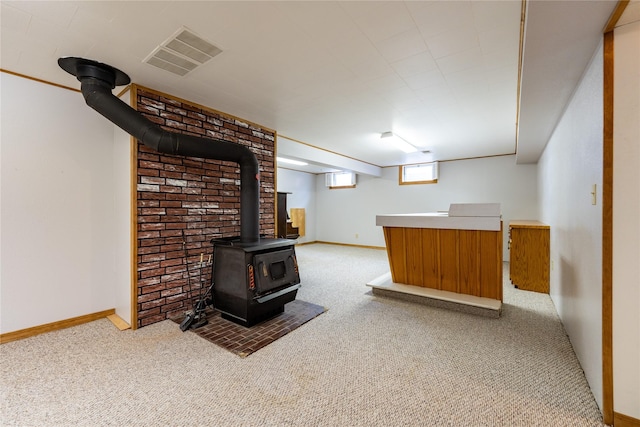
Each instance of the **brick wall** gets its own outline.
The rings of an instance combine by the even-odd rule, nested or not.
[[[240,177],[238,164],[231,162],[160,154],[139,143],[137,155],[137,255],[137,326],[142,327],[182,313],[191,307],[188,291],[189,281],[195,294],[200,292],[200,284],[206,289],[211,276],[211,266],[208,262],[212,251],[211,238],[240,236]],[[266,237],[275,237],[275,133],[244,121],[147,89],[135,87],[134,93],[138,111],[166,130],[232,142],[248,146],[257,156],[260,167],[260,233]],[[183,236],[185,237],[189,263],[185,263]]]

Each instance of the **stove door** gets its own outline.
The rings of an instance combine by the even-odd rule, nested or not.
[[[300,281],[294,249],[289,247],[288,249],[278,251],[256,254],[254,258],[256,289],[258,295],[275,290],[284,286],[300,283]]]

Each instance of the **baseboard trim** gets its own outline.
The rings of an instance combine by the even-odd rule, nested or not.
[[[384,250],[387,248],[383,246],[375,246],[363,245],[353,244],[343,243],[324,241],[314,241],[308,243],[323,244],[336,245],[340,246],[355,247],[369,249]]]
[[[109,320],[121,331],[126,330],[131,328],[130,324],[128,323],[118,315],[114,313],[105,317]]]
[[[614,420],[613,427],[640,427],[640,419],[629,416],[615,412],[614,413]]]
[[[44,333],[63,329],[79,325],[103,318],[115,314],[115,308],[103,311],[89,314],[72,318],[33,327],[11,332],[0,334],[0,344],[4,344],[10,342],[38,335]]]

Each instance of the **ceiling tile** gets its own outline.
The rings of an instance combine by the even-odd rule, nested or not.
[[[482,52],[479,47],[471,49],[435,60],[437,61],[438,66],[444,75],[465,70],[470,68],[483,66],[483,59]]]
[[[407,31],[407,29],[413,27],[415,24],[404,2],[397,1],[385,2],[351,2],[347,1],[340,4],[352,18],[357,25],[372,42],[376,42],[387,39]]]
[[[408,76],[403,78],[404,80],[411,89],[416,90],[427,88],[433,86],[446,84],[446,80],[438,68],[437,68],[421,73]]]
[[[10,3],[1,2],[0,16],[1,24],[3,30],[10,30],[24,35],[27,31],[32,15],[22,10],[10,6]]]
[[[392,62],[391,65],[396,72],[402,77],[409,77],[413,75],[428,72],[438,67],[430,52],[426,51]]]
[[[436,36],[426,39],[426,43],[434,59],[438,59],[465,51],[479,46],[478,35],[473,27],[455,27],[452,29],[441,33]]]
[[[409,28],[408,31],[403,32],[390,38],[379,41],[375,45],[381,54],[387,61],[392,62],[397,61],[414,56],[418,54],[426,52],[427,48],[419,31],[415,28]]]
[[[511,53],[517,53],[519,50],[519,39],[509,36],[517,32],[513,26],[502,26],[500,27],[495,27],[486,31],[482,31],[477,34],[480,47],[485,54],[496,50],[507,51]]]
[[[471,5],[475,2],[467,1],[436,1],[432,2],[407,2],[407,6],[412,12],[412,16],[415,22],[425,39],[431,38],[456,27],[464,27],[468,28],[474,26],[473,15]]]
[[[78,7],[79,2],[69,1],[8,1],[8,5],[33,15],[36,14],[40,19],[49,23],[63,27],[67,27],[71,21]]]
[[[474,27],[479,31],[488,31],[505,23],[511,23],[519,28],[522,3],[521,1],[471,1],[471,7]],[[519,19],[512,19],[517,16]]]

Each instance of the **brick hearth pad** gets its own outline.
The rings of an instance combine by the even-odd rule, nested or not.
[[[284,312],[270,319],[248,328],[222,318],[218,311],[207,312],[208,324],[192,331],[203,338],[244,358],[290,332],[326,311],[324,307],[303,301],[295,300],[285,305]],[[179,324],[184,317],[171,319]]]

